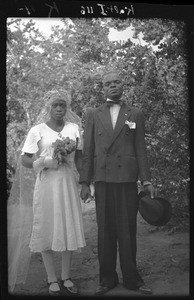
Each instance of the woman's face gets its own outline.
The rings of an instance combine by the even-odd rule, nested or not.
[[[55,120],[60,120],[64,118],[62,117],[64,117],[66,113],[67,107],[65,100],[61,99],[56,99],[52,102],[51,106],[51,110],[50,112],[51,118],[53,118]]]

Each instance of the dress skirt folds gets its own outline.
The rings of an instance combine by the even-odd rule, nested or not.
[[[79,199],[77,184],[75,180],[72,168],[67,165],[69,164],[64,164],[55,170],[51,169],[43,170],[37,177],[34,191],[33,212],[34,216],[32,233],[30,243],[30,248],[32,252],[38,252],[50,249],[55,251],[76,250],[81,247],[85,246],[85,242],[83,230],[81,207],[80,197]]]

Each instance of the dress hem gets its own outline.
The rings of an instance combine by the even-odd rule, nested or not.
[[[41,252],[51,250],[56,252],[71,251],[77,251],[82,249],[80,248],[84,248],[86,245],[81,246],[76,248],[66,248],[58,250],[59,249],[49,248],[43,249],[39,250],[41,249],[35,250],[30,248],[30,251],[34,253],[40,252],[41,254]]]

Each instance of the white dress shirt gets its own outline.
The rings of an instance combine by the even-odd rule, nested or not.
[[[121,105],[120,107],[120,104],[114,104],[110,106],[110,112],[111,118],[113,129],[115,128],[116,123],[120,109]],[[112,100],[108,99],[106,100],[110,101]]]

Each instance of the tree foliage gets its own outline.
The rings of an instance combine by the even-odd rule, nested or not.
[[[72,102],[72,109],[82,117],[84,127],[85,110],[91,106],[98,106],[104,102],[101,77],[104,71],[114,69],[123,75],[125,86],[124,98],[131,105],[137,106],[143,110],[146,122],[146,138],[153,181],[159,190],[159,194],[169,199],[173,206],[174,214],[170,225],[183,225],[188,223],[189,195],[189,151],[188,88],[188,69],[185,27],[185,22],[162,19],[75,19],[64,19],[64,29],[54,26],[50,38],[45,38],[36,28],[32,20],[22,26],[22,20],[9,20],[7,27],[7,150],[8,189],[10,189],[12,177],[16,166],[15,153],[24,136],[32,125],[42,106],[42,97],[45,92],[53,88],[63,87],[70,91]],[[119,41],[111,42],[108,37],[110,27],[122,31],[130,26],[134,28],[134,37],[140,42],[136,44],[129,39],[124,42]],[[14,24],[15,30],[11,29]],[[140,33],[143,39],[140,39]]]

